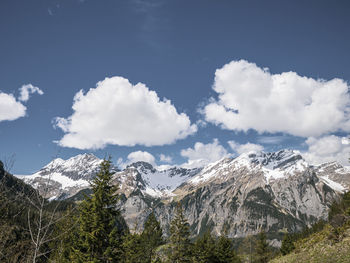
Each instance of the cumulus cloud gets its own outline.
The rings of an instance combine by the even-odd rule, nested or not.
[[[17,101],[13,94],[8,94],[0,91],[0,122],[3,121],[10,121],[15,120],[26,115],[26,110],[27,110],[26,106],[23,105],[22,102],[27,102],[29,99],[29,94],[32,93],[36,92],[41,95],[44,93],[39,89],[40,88],[35,87],[30,84],[26,84],[28,85],[23,85],[20,89],[20,95]]]
[[[182,156],[188,159],[188,161],[184,164],[181,166],[188,168],[201,167],[208,164],[219,160],[225,157],[229,156],[229,155],[225,148],[219,143],[218,139],[214,139],[212,143],[204,144],[200,142],[196,142],[193,148],[189,148],[181,150],[181,156]]]
[[[43,95],[45,93],[42,90],[37,87],[36,87],[31,84],[25,84],[27,85],[23,85],[20,89],[20,95],[18,99],[19,101],[26,102],[29,100],[31,94],[38,93],[39,95]]]
[[[131,163],[141,161],[147,162],[153,165],[155,165],[155,157],[153,155],[146,151],[137,151],[130,153],[127,157],[129,163]]]
[[[194,124],[191,124],[189,117],[183,113],[179,114],[170,101],[166,99],[160,100],[156,92],[149,90],[144,84],[140,83],[133,85],[126,79],[121,77],[111,77],[97,83],[96,88],[92,88],[85,95],[82,90],[75,95],[73,103],[73,114],[67,118],[55,118],[55,126],[60,128],[66,133],[58,143],[62,146],[83,149],[95,149],[102,148],[108,144],[126,146],[142,145],[149,146],[162,145],[174,143],[177,140],[182,139],[196,132],[198,127]]]
[[[240,144],[234,141],[228,141],[228,143],[231,149],[239,155],[245,153],[252,151],[257,151],[257,152],[265,150],[263,149],[265,148],[261,145],[251,143],[241,144]]]
[[[213,99],[201,109],[206,121],[219,125],[226,130],[245,131],[253,129],[261,133],[266,132],[272,133],[281,132],[303,137],[315,137],[337,131],[350,131],[350,97],[348,92],[349,86],[343,79],[326,80],[303,77],[294,72],[286,72],[279,74],[272,74],[265,68],[261,68],[244,60],[230,62],[220,69],[216,70],[213,88],[218,94],[218,100]]]
[[[18,102],[12,94],[8,94],[1,92],[0,93],[0,121],[2,121],[9,120],[9,121],[17,119],[26,115],[26,108],[22,103]]]
[[[124,162],[122,158],[119,158],[116,164],[122,168],[124,168],[128,165],[139,161],[143,161],[149,163],[154,166],[156,166],[155,159],[155,157],[150,153],[146,151],[137,151],[129,153],[125,162]]]
[[[166,155],[162,154],[160,154],[159,158],[161,162],[169,163],[173,163],[171,162],[173,161],[171,156]]]
[[[348,142],[347,138],[335,136],[336,135],[325,136],[320,138],[316,138],[312,137],[307,139],[306,143],[308,146],[308,151],[303,154],[304,158],[309,162],[313,164],[320,164],[326,162],[337,161],[344,165],[349,165],[349,160],[350,146]]]

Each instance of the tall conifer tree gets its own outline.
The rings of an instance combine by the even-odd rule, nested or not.
[[[294,243],[293,242],[292,235],[288,233],[286,233],[283,238],[282,243],[280,250],[283,255],[287,255],[288,254],[295,249]]]
[[[239,257],[237,255],[233,247],[233,244],[231,240],[224,235],[223,235],[219,237],[216,244],[216,253],[218,261],[218,263],[240,263],[241,261]]]
[[[264,231],[261,231],[258,235],[256,250],[257,258],[257,262],[260,263],[267,263],[269,259],[269,247],[266,239],[266,235]]]
[[[101,164],[99,172],[91,183],[93,194],[82,202],[80,210],[78,237],[77,244],[73,251],[73,262],[96,263],[119,262],[122,254],[121,249],[121,243],[122,235],[121,231],[118,227],[118,219],[120,216],[120,212],[116,207],[118,199],[118,196],[116,192],[118,188],[114,185],[111,184],[112,174],[110,171],[111,164],[110,160],[104,160]]]
[[[137,233],[128,233],[123,239],[123,258],[121,262],[126,263],[144,263],[149,261],[145,260],[148,258],[145,255],[145,249],[143,240],[141,239],[141,235]]]
[[[184,216],[182,207],[180,201],[177,205],[175,218],[171,221],[170,232],[171,232],[170,241],[171,251],[169,256],[170,262],[175,263],[186,263],[191,262],[191,251],[192,245],[190,241],[190,235],[189,224]]]
[[[217,263],[216,253],[215,248],[215,240],[212,236],[208,230],[202,237],[201,237],[197,239],[194,245],[194,262],[197,263],[203,263],[210,262]]]
[[[148,217],[145,223],[143,233],[142,231],[141,237],[144,245],[145,253],[145,263],[147,262],[151,262],[156,258],[155,251],[156,248],[164,243],[162,229],[153,212],[148,216]]]

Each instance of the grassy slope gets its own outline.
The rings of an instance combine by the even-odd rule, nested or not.
[[[350,225],[349,223],[338,229],[340,233],[338,240],[334,234],[334,230],[330,225],[326,225],[326,227],[320,232],[315,233],[308,237],[295,243],[296,249],[292,253],[282,257],[276,258],[269,262],[276,263],[290,263],[294,262],[299,263],[299,262],[336,263],[340,262],[345,263],[350,262]]]

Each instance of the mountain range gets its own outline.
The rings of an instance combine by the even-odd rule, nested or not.
[[[350,190],[350,167],[343,166],[335,162],[314,166],[305,161],[300,152],[291,150],[283,150],[276,152],[269,153],[261,152],[251,152],[243,154],[235,158],[225,158],[207,166],[190,169],[175,166],[165,170],[160,170],[145,162],[136,162],[129,165],[122,171],[113,166],[113,183],[119,185],[119,191],[121,195],[120,208],[130,228],[139,231],[150,211],[154,211],[166,234],[177,202],[181,202],[193,234],[200,235],[208,231],[218,235],[225,233],[230,237],[240,238],[250,234],[257,234],[262,228],[269,234],[269,238],[275,246],[279,246],[282,234],[287,231],[295,232],[320,220],[327,218],[329,205],[345,191]],[[82,191],[88,191],[90,181],[97,172],[102,160],[91,154],[81,154],[67,160],[55,159],[37,172],[31,175],[18,177],[39,190],[42,195],[50,199],[64,199],[71,198],[76,200]]]

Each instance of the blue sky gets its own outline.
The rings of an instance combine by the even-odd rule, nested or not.
[[[100,157],[111,154],[114,161],[123,164],[140,158],[159,164],[184,164],[188,166],[206,163],[230,154],[235,155],[251,149],[263,149],[267,151],[289,148],[300,150],[314,163],[335,159],[345,164],[350,148],[344,139],[350,131],[348,82],[350,78],[349,46],[350,4],[346,1],[252,1],[132,0],[128,1],[106,0],[35,0],[31,1],[3,0],[0,4],[0,130],[1,158],[15,154],[16,161],[12,172],[20,174],[32,173],[56,157],[67,158],[80,153],[91,152]],[[30,98],[23,97],[26,91]]]

